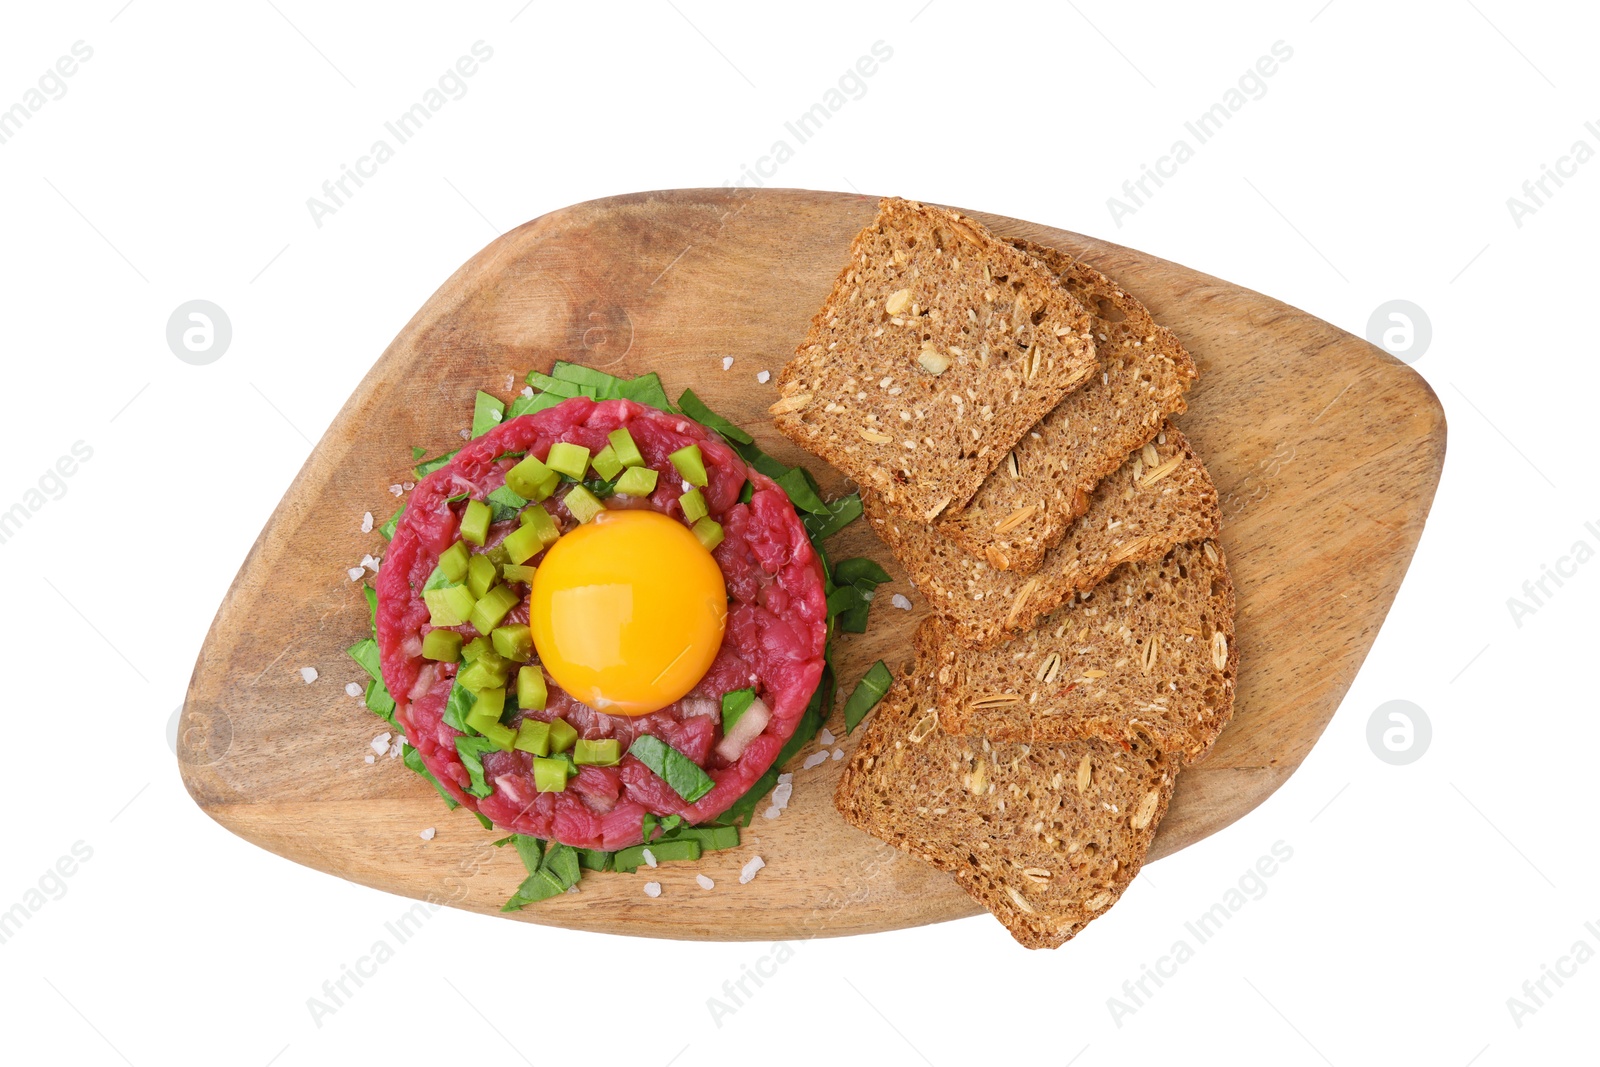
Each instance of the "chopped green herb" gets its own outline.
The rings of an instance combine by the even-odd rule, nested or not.
[[[398,522],[406,509],[403,504],[391,517],[378,527],[378,531],[385,540],[392,540],[394,536]]]
[[[580,485],[597,499],[603,500],[615,494],[615,481],[601,478],[594,478],[583,481]]]
[[[458,450],[451,450],[432,459],[420,462],[414,468],[415,476],[419,479],[446,465],[456,454]]]
[[[679,396],[678,405],[683,413],[703,425],[715,430],[728,440],[742,444],[748,445],[753,443],[753,438],[738,426],[710,410],[692,390],[687,389]]]
[[[671,840],[691,839],[699,842],[703,851],[714,851],[737,847],[741,841],[738,826],[707,826],[705,827],[682,827],[672,831]]]
[[[475,696],[460,680],[459,675],[449,694],[443,714],[443,723],[464,734],[467,730],[466,717],[475,703]]]
[[[512,843],[527,872],[531,874],[535,873],[541,868],[544,855],[544,842],[537,838],[529,835],[515,834],[497,843],[497,846],[506,840]]]
[[[653,735],[641,734],[632,744],[628,752],[660,777],[688,803],[695,803],[713,788],[714,782],[692,759]]]
[[[846,733],[850,733],[860,722],[882,699],[892,684],[894,678],[880,659],[869,669],[847,699],[844,710]]]
[[[346,652],[372,679],[381,681],[380,652],[376,641],[372,638],[364,638],[350,645]]]
[[[613,870],[625,873],[632,873],[645,864],[644,852],[647,848],[658,862],[699,860],[702,853],[701,843],[692,837],[672,840],[660,840],[619,850],[613,855]]]
[[[806,469],[802,467],[794,467],[775,481],[799,510],[812,514],[829,514],[828,505],[822,500],[814,482]]]
[[[753,484],[747,479],[741,489],[738,499],[739,503],[749,504],[753,498],[754,488]]]
[[[493,787],[486,782],[481,758],[483,753],[495,749],[495,743],[486,737],[475,737],[462,734],[455,739],[456,750],[464,768],[468,771],[470,784],[466,791],[472,795],[481,798],[490,796],[493,792]]]
[[[608,851],[585,849],[575,849],[581,867],[586,870],[599,871],[606,871],[611,869],[613,853]]]
[[[745,688],[725,693],[721,699],[723,734],[730,733],[739,720],[755,700],[756,693],[754,688]]]
[[[475,397],[473,421],[470,433],[473,439],[481,436],[502,423],[505,412],[505,404],[488,393],[478,391]]]
[[[814,543],[834,535],[848,525],[863,513],[859,493],[852,493],[828,503],[826,513],[817,513],[805,515],[802,519]]]
[[[578,882],[581,876],[580,864],[576,849],[565,844],[553,843],[547,847],[540,870],[548,870],[569,887]]]
[[[405,765],[414,772],[425,778],[436,790],[444,801],[448,810],[454,810],[459,806],[459,802],[442,785],[423,762],[419,752],[408,744],[403,744],[402,749],[402,759]]]
[[[398,730],[399,726],[394,719],[396,703],[382,681],[374,679],[369,681],[364,693],[364,703],[367,708]]]
[[[412,446],[411,449],[413,462],[420,461],[426,453],[426,449],[420,446]]]
[[[491,506],[491,522],[508,521],[517,516],[518,511],[529,503],[528,499],[514,491],[509,485],[502,485],[487,495],[486,502]]]
[[[514,895],[502,906],[501,911],[506,912],[518,910],[526,905],[563,894],[569,887],[562,884],[554,874],[548,871],[541,870],[530,875],[523,881]]]

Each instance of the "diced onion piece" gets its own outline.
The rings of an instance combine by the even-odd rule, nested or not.
[[[751,704],[735,724],[731,732],[725,735],[716,747],[716,751],[719,756],[731,763],[739,759],[748,744],[763,732],[771,717],[770,709],[758,697]]]

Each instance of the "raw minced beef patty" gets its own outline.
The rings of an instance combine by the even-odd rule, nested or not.
[[[431,772],[457,800],[510,830],[579,847],[612,850],[640,843],[643,815],[680,815],[692,825],[720,814],[757,782],[792,735],[821,676],[826,635],[826,608],[821,564],[794,509],[784,492],[699,423],[625,400],[597,402],[581,397],[509,421],[465,445],[451,461],[416,484],[377,578],[377,631],[384,681],[397,703],[396,720]],[[648,466],[658,471],[657,489],[648,498],[611,497],[607,507],[646,507],[681,519],[682,481],[667,456],[689,444],[699,445],[709,479],[702,491],[711,517],[723,525],[724,539],[713,553],[725,579],[729,601],[724,640],[708,672],[682,700],[638,718],[609,715],[580,704],[549,681],[547,707],[523,715],[546,720],[561,716],[586,739],[616,738],[624,753],[639,734],[652,734],[700,764],[716,785],[696,803],[686,803],[667,783],[630,755],[613,767],[582,766],[563,792],[536,792],[530,753],[493,751],[483,754],[484,778],[494,792],[481,800],[465,791],[471,780],[454,747],[459,732],[442,721],[457,665],[423,660],[419,650],[430,616],[420,592],[443,552],[458,540],[463,493],[480,500],[504,484],[505,472],[519,460],[497,456],[525,452],[543,460],[555,441],[572,442],[599,454],[615,428],[627,427]],[[731,765],[713,751],[722,734],[720,697],[726,692],[752,686],[772,712],[766,728]],[[556,495],[543,503],[567,530],[576,523]],[[515,519],[493,525],[485,547],[491,547],[518,526]],[[504,621],[527,622],[527,596]],[[747,478],[754,492],[748,504],[738,500]]]

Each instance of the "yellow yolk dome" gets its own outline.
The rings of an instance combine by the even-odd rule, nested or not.
[[[661,709],[683,697],[705,675],[722,643],[727,611],[726,587],[717,563],[685,525],[670,516],[647,510],[609,510],[559,538],[539,565],[532,584],[530,629],[541,662],[560,687],[580,702],[610,714],[640,715]]]

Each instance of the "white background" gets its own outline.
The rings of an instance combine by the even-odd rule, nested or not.
[[[1600,149],[1593,9],[1492,0],[1417,2],[972,6],[942,0],[804,8],[682,0],[605,8],[514,0],[443,6],[105,1],[14,7],[0,37],[0,107],[10,106],[80,39],[94,54],[0,151],[6,385],[0,511],[18,501],[79,440],[94,456],[4,545],[9,751],[0,910],[20,901],[77,841],[93,854],[0,950],[0,998],[10,1059],[98,1064],[542,1061],[565,1045],[644,1064],[853,1062],[1098,1064],[1157,1060],[1286,1064],[1591,1062],[1600,962],[1586,963],[1518,1026],[1506,1002],[1581,939],[1600,951],[1600,869],[1591,846],[1596,563],[1585,564],[1518,626],[1506,602],[1581,539],[1600,549],[1589,399],[1595,395],[1594,260],[1600,161],[1586,164],[1518,227],[1505,202],[1581,138]],[[165,733],[216,605],[275,502],[369,364],[444,277],[501,230],[572,202],[631,191],[733,180],[880,39],[894,54],[771,184],[901,194],[1042,221],[1136,246],[1281,298],[1358,334],[1384,300],[1414,300],[1432,320],[1432,344],[1416,363],[1448,409],[1451,442],[1443,482],[1406,584],[1346,701],[1299,772],[1260,809],[1202,844],[1149,867],[1114,911],[1058,952],[1025,953],[988,917],[898,933],[800,944],[755,998],[715,1026],[705,1002],[771,946],[673,943],[566,933],[443,911],[319,1028],[306,1001],[374,943],[408,903],[296,866],[234,839],[185,795]],[[479,39],[494,55],[427,127],[319,229],[305,203]],[[1105,204],[1280,39],[1294,54],[1221,132],[1119,228]],[[1235,919],[1119,1026],[1106,1005],[1279,840],[1294,854]],[[164,341],[168,314],[193,297],[218,302],[233,321],[232,347],[209,367],[180,363]],[[1365,741],[1368,716],[1390,699],[1414,700],[1433,722],[1432,747],[1407,767],[1380,762]]]

